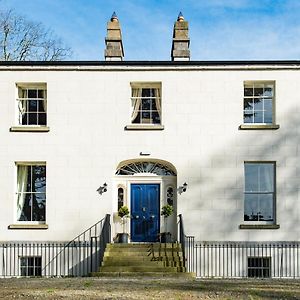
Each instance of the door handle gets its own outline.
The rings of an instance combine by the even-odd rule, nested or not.
[[[150,218],[153,219],[155,218],[155,215],[151,215]]]
[[[137,215],[136,214],[135,219],[139,219],[139,216]]]

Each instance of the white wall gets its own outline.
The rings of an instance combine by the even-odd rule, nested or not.
[[[113,210],[113,180],[116,167],[120,161],[132,158],[138,158],[141,151],[151,152],[151,157],[169,161],[178,169],[177,183],[189,182],[188,191],[178,196],[178,213],[183,213],[186,234],[195,235],[197,240],[299,240],[299,214],[300,208],[299,189],[300,165],[298,157],[300,146],[299,91],[300,71],[268,70],[234,70],[222,71],[207,70],[173,71],[168,70],[138,71],[127,67],[127,71],[58,71],[26,71],[16,70],[0,72],[0,175],[0,240],[69,240]],[[242,230],[238,227],[243,221],[243,207],[244,163],[245,161],[258,160],[277,161],[277,222],[281,228],[276,230]],[[17,223],[14,218],[15,192],[15,161],[47,161],[47,230],[8,230],[8,225]],[[50,133],[30,133],[8,132],[15,119],[15,82],[46,82],[48,93],[48,122]],[[280,130],[249,131],[237,129],[243,120],[243,84],[244,80],[276,80],[276,123],[280,125]],[[165,127],[164,131],[127,131],[123,128],[130,123],[130,81],[162,81],[162,122]],[[108,182],[108,191],[101,196],[95,191],[104,182]]]

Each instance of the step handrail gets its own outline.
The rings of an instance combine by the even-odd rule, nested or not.
[[[67,253],[69,256],[69,248],[72,247],[84,247],[86,255],[86,248],[89,247],[90,249],[89,257],[85,257],[90,259],[90,266],[86,268],[91,272],[96,268],[100,266],[106,246],[111,240],[110,215],[111,214],[106,214],[106,216],[102,219],[87,229],[65,244],[61,250],[42,268],[42,273],[52,264],[58,259],[60,255]],[[96,256],[96,266],[94,263],[93,258],[99,251],[99,257]],[[81,264],[81,261],[76,262]],[[99,249],[97,248],[100,244]],[[82,275],[87,275],[86,273]],[[73,250],[72,253],[73,256]],[[73,267],[72,270],[73,273]]]

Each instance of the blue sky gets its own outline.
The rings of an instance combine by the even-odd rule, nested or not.
[[[44,23],[45,26],[50,28],[68,44],[73,50],[72,60],[103,60],[104,42],[106,31],[106,24],[113,12],[117,12],[121,25],[126,60],[170,60],[170,55],[173,25],[180,10],[189,23],[191,44],[191,60],[233,60],[300,59],[300,0],[174,0],[75,0],[0,0],[0,6],[7,8],[14,8],[18,13],[26,16],[30,19]]]

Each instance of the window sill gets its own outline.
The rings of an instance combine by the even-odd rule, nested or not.
[[[271,229],[271,230],[275,229],[279,229],[280,227],[280,225],[278,224],[255,224],[257,225],[253,224],[240,224],[239,227],[239,229],[249,229],[251,230],[255,229],[253,230],[262,229]]]
[[[267,125],[261,124],[243,124],[239,126],[240,131],[241,130],[276,130],[280,128],[280,125],[273,124]]]
[[[48,132],[50,131],[50,127],[46,126],[33,126],[27,125],[29,126],[23,125],[25,126],[14,126],[10,127],[10,132]]]
[[[12,224],[8,226],[8,229],[24,229],[22,230],[31,229],[44,230],[48,229],[48,225],[46,224]]]
[[[164,130],[164,126],[162,125],[155,125],[151,124],[147,125],[142,124],[138,124],[136,125],[129,125],[125,126],[124,130]]]

